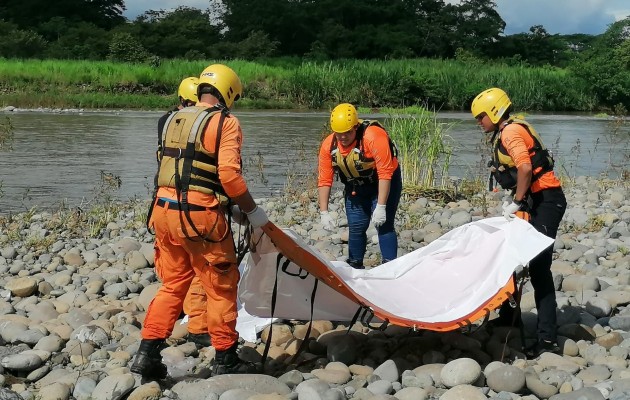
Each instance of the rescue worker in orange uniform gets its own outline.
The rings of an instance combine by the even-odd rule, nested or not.
[[[198,276],[207,298],[207,325],[212,344],[216,351],[212,367],[212,375],[253,372],[252,366],[240,360],[237,353],[239,335],[235,328],[237,316],[237,287],[240,276],[238,270],[236,253],[226,212],[231,201],[244,212],[252,228],[258,228],[269,222],[265,211],[254,202],[241,173],[241,157],[242,133],[238,119],[230,113],[230,108],[242,95],[242,84],[236,73],[224,64],[212,64],[201,73],[197,92],[199,101],[195,106],[183,108],[171,114],[165,121],[159,158],[158,189],[151,221],[155,234],[155,267],[162,280],[162,285],[148,308],[141,333],[142,341],[130,370],[150,379],[164,379],[167,374],[166,366],[162,363],[160,354],[166,339],[170,336],[194,277]]]
[[[207,304],[205,292],[198,276],[195,276],[185,299],[183,307],[184,312],[188,317],[188,334],[185,339],[195,344],[199,348],[212,346],[208,332],[206,317]],[[158,156],[160,153],[163,129],[167,120],[172,113],[180,110],[185,107],[194,106],[198,101],[197,91],[199,81],[198,77],[187,77],[181,81],[178,90],[179,104],[161,117],[158,122]],[[157,190],[157,179],[155,183]]]
[[[493,148],[493,156],[491,162],[492,176],[502,188],[512,190],[513,197],[511,202],[503,203],[503,214],[508,220],[518,216],[524,217],[540,232],[551,238],[555,238],[567,205],[560,182],[553,172],[553,159],[535,129],[524,120],[511,117],[512,103],[505,91],[498,88],[490,88],[480,93],[473,101],[471,107],[472,114],[484,132],[493,134],[491,141]],[[537,331],[537,342],[527,350],[527,357],[534,358],[545,352],[559,352],[557,344],[556,297],[551,269],[553,250],[553,244],[529,262],[529,270],[538,314]],[[505,304],[501,308],[499,317],[505,325],[512,325],[514,309]]]
[[[347,261],[353,268],[362,269],[367,245],[367,230],[371,221],[377,230],[383,263],[393,260],[397,257],[397,235],[393,225],[402,190],[401,170],[397,158],[396,148],[383,127],[377,121],[359,120],[356,108],[350,103],[341,103],[331,111],[330,124],[333,133],[326,137],[320,147],[318,165],[318,197],[320,212],[320,222],[326,230],[334,230],[336,225],[328,211],[329,199],[335,172],[345,186],[344,190],[345,206],[349,229],[349,256]]]

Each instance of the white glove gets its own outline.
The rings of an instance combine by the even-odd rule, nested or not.
[[[373,211],[372,218],[373,225],[377,228],[384,224],[385,223],[387,218],[386,213],[386,205],[377,204],[375,210]]]
[[[513,215],[518,211],[519,211],[521,207],[522,206],[513,202],[509,203],[504,201],[503,206],[503,215],[509,222],[517,216]]]
[[[328,211],[320,211],[320,222],[324,229],[330,231],[331,231],[335,230],[336,226],[336,224],[332,217],[329,213]]]
[[[269,222],[268,218],[264,210],[260,206],[256,206],[253,210],[247,213],[246,214],[251,226],[254,228],[259,228]]]
[[[238,205],[232,205],[231,208],[232,220],[236,223],[240,225],[244,225],[247,221],[247,216],[243,213]]]

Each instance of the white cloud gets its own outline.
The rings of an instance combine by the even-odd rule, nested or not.
[[[630,17],[630,8],[625,8],[627,9],[620,9],[613,12],[616,21],[617,21]]]
[[[522,32],[528,32],[530,27],[536,25],[543,25],[548,32],[554,34],[588,33],[593,34],[603,33],[612,22],[626,18],[630,13],[627,4],[627,0],[495,0],[498,12],[506,23],[505,34],[512,34]],[[456,4],[461,0],[446,0],[447,3]]]

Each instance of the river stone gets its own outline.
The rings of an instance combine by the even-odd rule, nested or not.
[[[43,331],[36,329],[28,329],[15,341],[27,344],[31,346],[34,346],[41,339],[46,336],[45,335]]]
[[[8,302],[4,300],[0,299],[0,316],[9,314],[13,314],[15,311],[14,307]],[[10,291],[6,291],[8,295],[9,297],[10,295]],[[2,295],[0,290],[0,296]]]
[[[400,377],[400,373],[398,368],[395,362],[391,359],[386,361],[376,368],[373,372],[374,375],[378,375],[381,379],[386,380],[390,382],[394,382],[398,381]]]
[[[179,382],[172,387],[172,391],[179,396],[179,400],[196,400],[207,397],[211,394],[216,394],[217,398],[224,392],[228,390],[237,388],[254,391],[258,393],[265,394],[276,393],[284,395],[289,394],[291,391],[288,386],[280,382],[275,378],[270,376],[259,374],[238,375],[228,374],[210,378],[206,380],[189,382]]]
[[[630,291],[626,290],[622,290],[613,288],[609,288],[597,294],[599,298],[600,297],[607,300],[611,307],[615,307],[622,306],[630,304]],[[630,274],[627,274],[626,277],[630,279]]]
[[[38,396],[38,400],[65,400],[69,399],[71,391],[69,386],[65,384],[61,383],[54,383],[41,389]]]
[[[523,389],[525,385],[525,374],[523,370],[514,366],[509,365],[493,370],[487,377],[487,385],[496,392],[504,391],[508,392],[517,393]]]
[[[109,336],[105,330],[99,326],[93,325],[83,325],[74,330],[70,336],[71,339],[76,339],[81,342],[90,343],[97,347],[102,347],[109,344]]]
[[[288,325],[284,324],[272,324],[264,329],[260,335],[260,339],[266,343],[271,335],[271,343],[275,346],[279,346],[284,343],[288,342],[293,336],[291,329]]]
[[[295,397],[288,397],[276,394],[256,394],[252,396],[247,398],[247,400],[282,400],[291,399],[295,400],[297,398]]]
[[[137,239],[126,237],[110,245],[116,254],[121,254],[125,255],[131,251],[140,250],[141,244]]]
[[[128,374],[113,375],[107,376],[98,383],[92,394],[93,400],[117,400],[122,398],[134,388],[135,380],[131,374],[127,373]]]
[[[77,400],[91,400],[92,394],[97,384],[95,380],[88,377],[80,377],[76,383],[73,390],[73,397]]]
[[[133,390],[127,399],[128,400],[159,400],[162,395],[162,390],[157,382],[153,381],[142,385]]]
[[[606,399],[599,390],[593,387],[588,387],[568,393],[562,394],[558,394],[550,397],[549,400],[604,400]]]
[[[141,252],[137,250],[133,250],[128,253],[125,257],[125,263],[131,271],[135,271],[139,269],[148,268],[149,266],[149,262]]]
[[[612,307],[610,303],[606,299],[598,297],[593,297],[586,302],[585,310],[590,314],[597,318],[608,316],[612,313]]]
[[[448,226],[451,228],[455,228],[470,222],[472,221],[472,218],[470,214],[466,211],[461,211],[451,216],[448,222]]]
[[[389,394],[393,392],[393,387],[391,382],[384,380],[378,380],[369,384],[366,388],[369,391],[376,395],[383,394]]]
[[[576,377],[582,380],[586,386],[590,386],[603,381],[607,379],[611,376],[610,370],[606,366],[602,365],[594,365],[589,367],[588,367],[578,373]]]
[[[17,255],[18,254],[16,249],[12,246],[5,246],[0,250],[0,254],[3,258],[8,259],[14,259]]]
[[[7,388],[1,387],[0,388],[0,399],[3,400],[25,400],[19,394],[14,391]]]
[[[88,310],[80,308],[72,308],[68,313],[64,314],[59,317],[61,319],[69,325],[74,329],[76,329],[91,322],[94,319]]]
[[[439,363],[432,364],[428,364],[422,365],[414,369],[413,372],[416,376],[420,377],[423,374],[428,375],[432,379],[434,386],[438,387],[442,386],[441,372],[445,364]]]
[[[22,335],[28,330],[28,325],[22,322],[7,320],[3,321],[0,321],[0,338],[9,343],[13,343],[17,342]]]
[[[558,389],[556,386],[542,382],[538,377],[534,375],[530,375],[526,374],[526,385],[529,390],[535,395],[539,398],[546,399],[558,393]]]
[[[5,368],[17,371],[32,371],[39,367],[43,364],[43,360],[39,356],[35,354],[30,354],[16,354],[8,355],[2,358],[0,365]]]
[[[64,263],[68,265],[77,267],[81,266],[85,264],[85,261],[78,252],[70,251],[63,256]]]
[[[443,395],[438,398],[441,400],[464,400],[462,399],[471,400],[483,400],[488,399],[482,392],[479,388],[469,385],[458,385],[446,391]]]
[[[402,389],[395,394],[395,398],[399,400],[425,400],[429,399],[430,394],[429,390],[416,387],[407,387]]]
[[[34,322],[44,322],[49,321],[55,319],[59,316],[59,312],[55,308],[54,304],[50,302],[46,301],[38,304],[29,310],[28,315],[30,320]]]
[[[447,388],[451,388],[460,385],[472,384],[478,379],[481,374],[481,367],[475,360],[468,358],[459,358],[447,363],[442,369],[440,375],[441,381]]]
[[[10,291],[13,296],[20,297],[27,297],[32,295],[37,289],[38,285],[36,280],[32,278],[28,277],[24,277],[15,279],[9,281],[4,285],[6,289]]]
[[[331,369],[314,369],[311,373],[320,379],[328,383],[333,384],[343,384],[349,381],[351,377],[350,371],[337,370]]]
[[[135,300],[142,310],[147,310],[149,305],[155,296],[157,292],[161,286],[161,283],[156,283],[145,287],[140,294]]]
[[[596,338],[594,342],[609,350],[613,347],[618,345],[622,343],[624,339],[620,332],[612,332],[605,334]]]
[[[38,381],[45,376],[50,372],[50,368],[48,365],[44,364],[44,365],[28,373],[26,377],[26,381],[29,382],[34,382]]]
[[[330,385],[327,383],[319,379],[310,379],[302,382],[296,386],[295,391],[298,394],[299,398],[316,398],[321,396],[330,389]]]

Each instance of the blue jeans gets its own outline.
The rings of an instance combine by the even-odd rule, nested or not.
[[[356,194],[352,195],[352,186],[347,186],[345,192],[345,206],[349,229],[349,255],[348,262],[353,266],[362,266],[367,244],[367,237],[366,232],[369,226],[372,214],[377,204],[378,192],[378,181],[376,183],[354,187]],[[401,170],[399,165],[392,177],[390,190],[386,206],[387,221],[377,229],[383,263],[397,258],[397,235],[394,228],[395,215],[399,204],[402,188]]]

